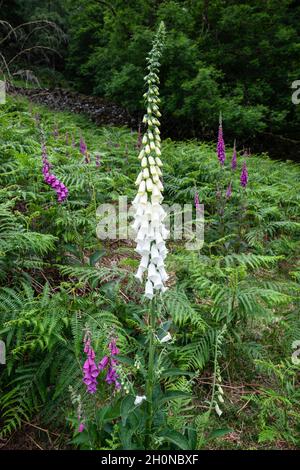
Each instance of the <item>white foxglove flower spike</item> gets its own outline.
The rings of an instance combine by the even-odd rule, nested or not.
[[[143,147],[139,154],[142,169],[136,181],[138,188],[138,194],[132,203],[135,210],[135,218],[133,227],[137,234],[136,239],[137,245],[136,250],[142,257],[136,276],[141,282],[146,274],[145,295],[148,299],[152,299],[155,292],[163,292],[167,289],[164,284],[168,278],[164,264],[167,251],[165,243],[168,233],[163,223],[166,214],[161,206],[163,198],[162,193],[164,188],[160,178],[162,174],[161,168],[163,165],[161,160],[159,119],[161,115],[158,105],[160,101],[158,97],[159,93],[158,85],[159,81],[158,73],[159,69],[159,63],[165,35],[165,28],[162,22],[153,41],[153,47],[147,59],[147,68],[149,72],[144,79],[149,88],[144,95],[147,113],[143,116],[143,122],[147,127],[142,140]]]

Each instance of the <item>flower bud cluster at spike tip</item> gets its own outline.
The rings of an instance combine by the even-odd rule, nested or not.
[[[52,187],[56,192],[57,194],[58,202],[60,203],[64,201],[67,197],[68,195],[68,190],[64,184],[53,174],[50,173],[51,167],[51,165],[48,160],[46,148],[45,144],[43,142],[42,147],[42,154],[43,168],[42,170],[44,178],[45,183]]]
[[[221,114],[220,113],[219,124],[218,138],[217,149],[217,153],[218,159],[221,165],[223,166],[225,162],[226,156],[225,151],[225,147],[223,135],[222,120]]]
[[[165,36],[165,26],[161,23],[153,42],[152,48],[147,61],[148,74],[144,78],[148,89],[144,95],[147,111],[143,118],[146,129],[142,139],[143,147],[140,152],[141,170],[135,183],[138,188],[138,192],[133,202],[135,217],[133,227],[137,234],[136,239],[137,245],[136,250],[141,256],[140,264],[135,277],[142,282],[145,273],[147,277],[145,288],[145,297],[152,299],[155,291],[165,292],[166,288],[165,283],[168,278],[164,263],[167,253],[165,242],[168,232],[163,223],[166,214],[161,205],[163,199],[162,192],[164,188],[161,180],[162,174],[161,168],[163,164],[160,158],[161,153],[160,125],[159,119],[161,115],[159,108],[160,99],[158,86],[159,80],[158,74],[160,58]]]
[[[84,363],[83,368],[83,376],[84,374],[83,382],[86,384],[88,393],[93,394],[97,391],[97,377],[99,374],[99,370],[95,362],[95,353],[91,345],[91,338],[87,335],[84,340],[84,351],[88,357]]]
[[[246,187],[248,183],[248,172],[246,164],[246,161],[244,161],[241,174],[240,181],[242,187],[246,188]]]
[[[227,189],[226,194],[226,198],[230,199],[229,198],[231,197],[232,193],[232,183],[230,182]]]
[[[114,356],[118,354],[119,350],[116,345],[116,338],[112,338],[108,346],[110,354],[103,357],[97,366],[100,372],[108,367],[106,376],[105,381],[109,384],[114,384],[116,389],[118,390],[122,387],[119,381],[119,377],[117,372],[117,368],[118,362]]]

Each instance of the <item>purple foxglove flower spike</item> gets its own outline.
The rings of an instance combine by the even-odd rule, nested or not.
[[[196,211],[198,211],[200,208],[200,204],[199,195],[197,191],[196,191],[194,199],[195,207],[196,207]]]
[[[57,194],[58,202],[60,203],[64,201],[67,197],[68,195],[68,190],[62,182],[56,178],[56,176],[50,173],[51,167],[51,165],[48,160],[46,146],[44,142],[42,145],[42,158],[43,166],[42,171],[44,178],[45,183],[52,187],[56,192]]]
[[[85,163],[89,163],[90,160],[89,157],[87,150],[87,146],[82,136],[81,135],[80,142],[80,146],[79,144],[81,154],[85,157]]]
[[[219,125],[218,137],[217,150],[217,155],[220,163],[223,167],[226,158],[225,149],[224,139],[223,137],[222,118],[221,114],[220,112]]]
[[[85,427],[84,423],[80,422],[82,423],[79,423],[78,432],[80,433],[84,431]]]
[[[113,357],[118,354],[119,354],[119,350],[116,344],[116,338],[112,338],[108,346],[110,352],[110,356],[105,355],[101,360],[98,365],[98,370],[103,370],[108,367],[106,375],[105,380],[108,384],[114,384],[116,389],[119,390],[121,387],[117,370],[118,361]]]
[[[242,170],[240,178],[240,182],[242,187],[246,188],[246,187],[248,183],[248,172],[246,164],[246,160],[245,162],[244,160]]]
[[[88,393],[93,394],[97,391],[97,377],[99,374],[99,370],[96,365],[95,360],[95,353],[91,345],[91,341],[88,336],[84,341],[85,342],[84,351],[87,355],[87,358],[83,366],[83,376],[84,374],[83,382],[86,384]]]

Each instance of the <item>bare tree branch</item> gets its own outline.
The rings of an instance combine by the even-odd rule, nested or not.
[[[13,62],[14,62],[16,58],[22,55],[35,49],[48,50],[55,53],[61,57],[62,57],[60,53],[56,50],[50,47],[46,46],[38,45],[36,45],[29,48],[28,48],[22,50],[18,53],[8,62],[8,66]]]
[[[16,31],[18,31],[27,26],[42,24],[42,23],[50,27],[53,27],[56,31],[61,33],[63,36],[63,33],[61,29],[56,25],[56,23],[46,20],[37,20],[28,22],[21,24],[14,28],[8,23],[6,21],[0,20],[0,23],[6,24],[10,26],[11,28],[8,34],[0,41],[0,45],[4,42],[9,38],[11,34],[15,34],[16,37]]]

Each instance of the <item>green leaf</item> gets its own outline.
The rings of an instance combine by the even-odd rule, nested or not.
[[[125,426],[129,415],[134,409],[135,408],[134,403],[134,397],[132,396],[126,396],[123,400],[121,405],[121,409],[122,425]]]
[[[176,391],[176,390],[174,391],[169,391],[163,394],[161,398],[159,400],[160,404],[161,404],[168,401],[176,399],[191,399],[192,397],[193,396],[189,393],[181,391]]]
[[[208,437],[208,439],[213,439],[221,437],[233,431],[229,428],[219,428],[221,429],[217,429],[213,431],[212,431]]]
[[[177,448],[184,450],[190,450],[190,446],[188,441],[184,435],[174,430],[167,430],[158,436],[164,439],[165,441],[170,442],[175,445],[176,445]]]
[[[105,255],[106,251],[104,250],[96,250],[89,258],[89,262],[90,266],[95,266],[96,263]]]
[[[180,376],[189,376],[191,377],[195,375],[195,373],[181,370],[182,369],[177,369],[173,368],[175,369],[171,369],[164,371],[161,375],[161,377],[165,377]]]

